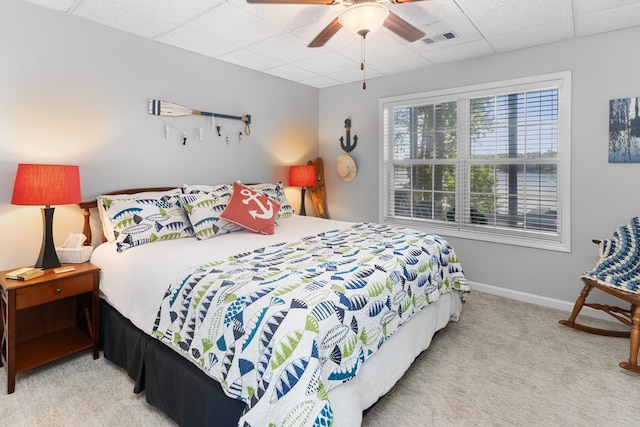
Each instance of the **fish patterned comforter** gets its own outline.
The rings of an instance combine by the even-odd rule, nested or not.
[[[331,426],[333,414],[327,391],[352,378],[362,364],[408,319],[442,294],[454,290],[464,293],[469,290],[460,264],[452,248],[440,237],[409,229],[360,222],[345,230],[330,231],[296,241],[277,244],[192,268],[183,278],[171,284],[164,297],[155,324],[153,334],[197,365],[221,384],[227,395],[244,401],[247,406],[239,426]]]

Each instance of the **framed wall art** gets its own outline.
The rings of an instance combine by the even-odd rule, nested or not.
[[[640,162],[640,98],[636,97],[610,100],[609,113],[609,151],[608,158],[610,163],[619,163]]]

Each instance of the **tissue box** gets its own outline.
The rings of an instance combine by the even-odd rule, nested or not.
[[[93,250],[93,246],[84,246],[79,248],[69,248],[57,247],[56,251],[58,258],[61,263],[82,263],[88,261],[90,258]]]

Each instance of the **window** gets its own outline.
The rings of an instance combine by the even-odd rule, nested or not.
[[[569,202],[570,178],[570,72],[555,74],[438,92],[382,99],[381,104],[382,141],[381,148],[382,191],[381,222],[402,224],[448,235],[564,251],[570,251]]]

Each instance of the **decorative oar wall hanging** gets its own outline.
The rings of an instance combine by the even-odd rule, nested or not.
[[[224,114],[214,113],[192,109],[172,102],[150,99],[148,103],[148,113],[152,115],[171,117],[175,117],[193,115],[197,115],[210,117],[210,128],[213,129],[215,128],[218,136],[222,136],[222,129],[221,125],[217,123],[216,118],[228,119],[241,121],[245,123],[244,128],[244,135],[250,135],[251,131],[250,127],[251,121],[251,115],[236,116]],[[182,144],[186,145],[188,135],[188,131],[180,130],[182,133]],[[166,123],[164,129],[166,138],[169,138],[170,130],[172,126]],[[199,141],[203,139],[203,129],[201,126],[197,131]],[[243,131],[238,131],[238,141],[242,143]],[[231,143],[231,136],[227,132],[226,137],[227,146]]]

